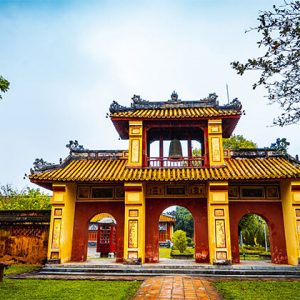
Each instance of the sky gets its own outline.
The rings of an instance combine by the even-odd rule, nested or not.
[[[175,89],[181,100],[198,100],[215,91],[221,104],[227,103],[226,84],[228,84],[230,100],[237,97],[242,103],[245,112],[234,132],[256,142],[259,147],[267,147],[279,137],[285,137],[290,142],[289,153],[293,155],[300,154],[299,124],[281,128],[272,126],[272,119],[280,113],[279,108],[266,102],[266,92],[263,88],[251,89],[259,74],[254,72],[241,77],[230,67],[230,62],[237,60],[243,61],[261,54],[263,50],[257,48],[258,35],[255,31],[245,34],[245,30],[256,25],[259,11],[269,9],[275,4],[282,4],[283,1],[256,0],[248,1],[239,0],[157,1],[117,1],[15,0],[0,0],[0,74],[10,81],[10,89],[0,102],[0,185],[10,184],[20,189],[31,184],[23,176],[29,173],[35,159],[42,158],[48,162],[56,163],[69,154],[65,146],[69,140],[78,140],[86,149],[127,149],[129,141],[120,141],[112,123],[106,115],[113,100],[118,101],[121,105],[130,106],[132,95],[136,94],[149,101],[166,101]]]

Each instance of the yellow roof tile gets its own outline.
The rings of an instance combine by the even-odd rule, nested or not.
[[[145,109],[141,109],[132,111],[128,111],[111,113],[109,117],[116,118],[141,118],[146,119],[169,118],[174,119],[179,118],[198,118],[226,116],[237,116],[241,115],[241,111],[239,111],[232,109],[218,109],[210,107],[211,108],[200,108],[171,108]]]
[[[37,173],[30,175],[30,180],[34,182],[57,182],[61,181],[80,182],[123,181],[185,181],[189,180],[193,181],[218,180],[237,180],[268,179],[293,178],[299,177],[300,173],[300,169],[292,164],[287,159],[275,157],[267,158],[235,158],[226,159],[226,166],[219,168],[164,168],[156,169],[144,168],[138,169],[126,168],[127,160],[123,159],[108,160],[94,159],[71,160],[68,164],[61,168],[53,169]]]

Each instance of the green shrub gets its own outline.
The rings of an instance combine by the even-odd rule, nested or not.
[[[182,253],[186,250],[187,246],[187,241],[186,232],[185,232],[181,230],[178,230],[174,232],[172,239],[172,241],[174,245],[179,251],[181,253]]]

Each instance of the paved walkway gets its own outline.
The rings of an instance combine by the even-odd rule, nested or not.
[[[140,300],[145,299],[158,300],[175,299],[182,300],[203,299],[218,300],[223,298],[218,294],[216,289],[208,281],[201,278],[192,277],[186,276],[156,276],[148,279],[144,281],[134,298],[134,300]]]

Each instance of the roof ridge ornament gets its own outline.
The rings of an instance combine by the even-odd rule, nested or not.
[[[83,146],[84,145],[79,145],[78,141],[76,140],[74,141],[70,140],[68,144],[65,146],[70,149],[70,152],[75,151],[81,151],[85,150]]]
[[[178,95],[175,90],[174,90],[172,94],[171,95],[171,99],[168,101],[178,102],[176,101],[180,101],[182,100],[178,99]]]
[[[53,168],[55,165],[55,164],[47,162],[48,161],[44,161],[41,157],[39,160],[37,157],[33,163],[33,170],[31,167],[30,171],[32,175],[35,172],[42,171],[44,170]]]

